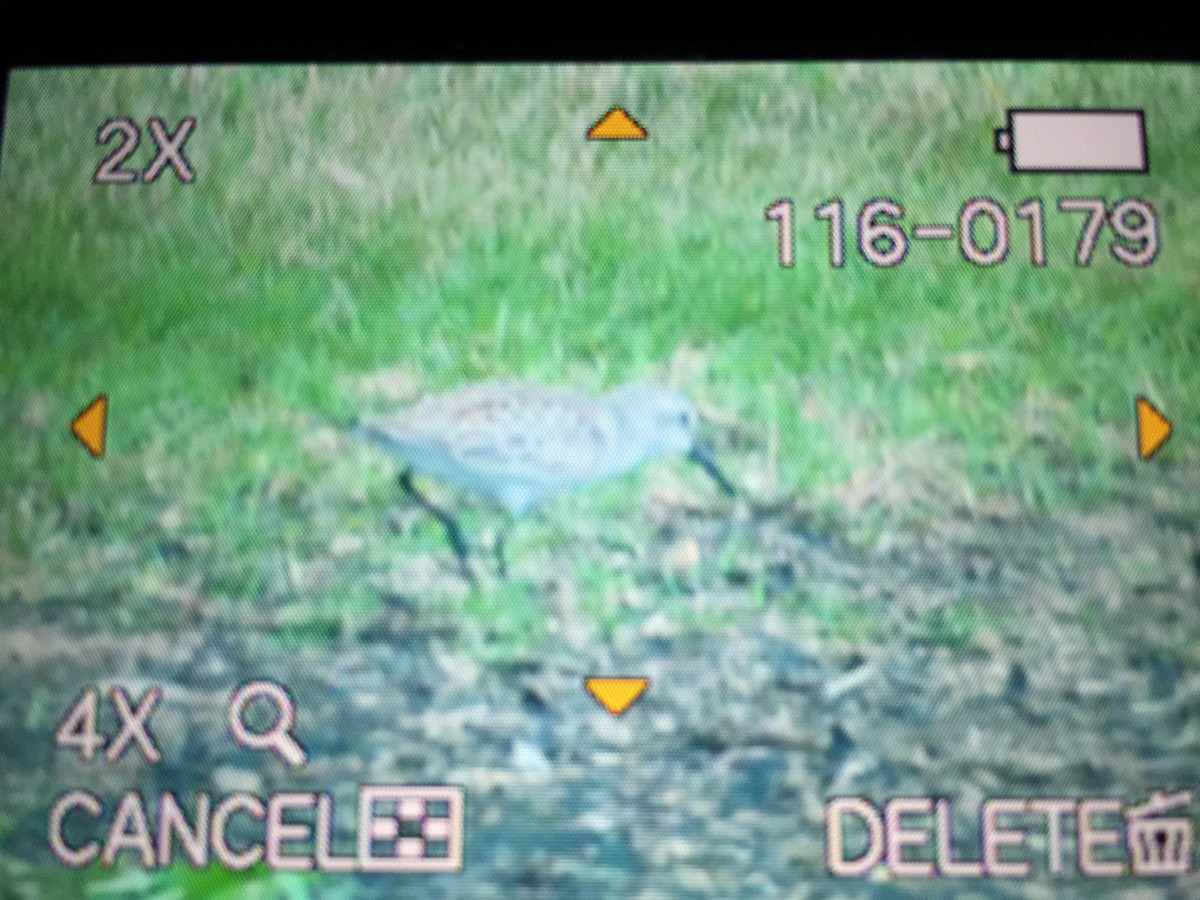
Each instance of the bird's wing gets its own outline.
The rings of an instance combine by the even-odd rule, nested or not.
[[[477,489],[489,483],[523,481],[548,490],[586,481],[613,438],[614,425],[592,397],[577,390],[515,381],[488,382],[425,398],[399,414],[366,420],[363,426],[379,443],[418,468]]]
[[[537,387],[531,390],[520,384],[515,390],[510,386],[495,386],[484,394],[473,397],[461,408],[456,420],[454,451],[459,461],[473,469],[503,477],[530,481],[551,489],[584,482],[594,469],[597,455],[604,452],[611,428],[606,428],[595,400],[573,389]]]

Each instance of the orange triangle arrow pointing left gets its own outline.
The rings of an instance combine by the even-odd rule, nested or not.
[[[93,456],[98,458],[103,456],[106,442],[107,408],[107,396],[101,393],[71,422],[71,430],[74,435]]]

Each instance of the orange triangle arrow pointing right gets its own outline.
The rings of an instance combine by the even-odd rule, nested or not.
[[[1173,425],[1154,405],[1144,397],[1140,396],[1135,400],[1136,412],[1138,454],[1144,460],[1149,460],[1165,443],[1172,433]]]

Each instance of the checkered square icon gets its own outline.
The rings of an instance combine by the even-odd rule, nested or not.
[[[361,788],[359,808],[359,863],[364,872],[451,872],[461,870],[463,855],[463,793],[461,787],[447,786],[368,785]]]

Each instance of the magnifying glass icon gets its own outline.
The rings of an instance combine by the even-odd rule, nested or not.
[[[303,765],[307,759],[306,754],[291,732],[295,722],[295,706],[285,687],[270,681],[255,681],[246,684],[236,690],[231,697],[229,708],[229,726],[235,741],[245,748],[256,750],[273,750],[289,765],[295,767]],[[256,700],[265,700],[275,707],[276,715],[273,723],[264,731],[252,731],[245,725],[244,716],[246,708]]]

